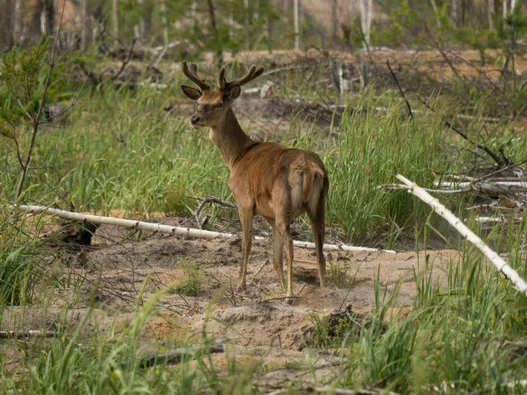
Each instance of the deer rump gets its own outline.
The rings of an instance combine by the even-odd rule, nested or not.
[[[240,159],[233,164],[229,185],[234,194],[239,205],[243,207],[252,207],[255,213],[261,215],[267,219],[274,219],[280,214],[292,219],[306,212],[315,212],[320,198],[325,196],[329,187],[329,183],[324,165],[319,157],[314,152],[295,149],[288,149],[278,144],[272,143],[256,143]],[[286,210],[278,214],[277,210]],[[244,201],[248,198],[253,201]]]

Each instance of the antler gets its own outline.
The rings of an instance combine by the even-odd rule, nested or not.
[[[218,76],[218,88],[221,90],[228,90],[236,85],[243,85],[251,81],[261,75],[265,70],[263,66],[256,67],[256,65],[252,65],[248,73],[243,77],[239,79],[227,82],[225,78],[225,69],[223,66],[221,69]]]
[[[194,63],[190,63],[190,69],[186,61],[183,61],[183,69],[182,67],[183,72],[186,77],[197,85],[202,91],[209,90],[210,86],[203,80],[197,75],[197,65]]]

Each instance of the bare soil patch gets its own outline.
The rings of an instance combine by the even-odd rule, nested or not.
[[[457,251],[443,250],[416,253],[356,252],[337,251],[326,254],[329,287],[322,289],[318,286],[314,250],[295,248],[294,277],[294,291],[298,298],[292,306],[285,302],[283,292],[271,263],[271,240],[255,241],[250,259],[247,289],[238,293],[234,287],[238,274],[241,258],[241,240],[198,240],[143,233],[139,234],[125,229],[104,225],[97,229],[91,246],[72,249],[67,246],[60,247],[62,260],[60,265],[70,265],[67,269],[56,267],[50,269],[68,273],[69,285],[48,292],[46,300],[37,300],[34,306],[6,308],[1,318],[1,328],[7,330],[21,330],[40,329],[71,332],[80,324],[88,312],[93,297],[97,305],[82,331],[82,337],[103,336],[109,333],[118,333],[132,322],[140,308],[155,297],[156,312],[143,329],[143,353],[156,352],[160,346],[169,349],[183,343],[201,343],[204,335],[210,338],[228,339],[227,353],[212,356],[217,368],[227,367],[227,361],[234,356],[262,371],[258,385],[270,387],[286,380],[305,384],[314,378],[306,376],[309,363],[315,366],[317,378],[332,377],[340,359],[314,350],[306,351],[304,337],[314,325],[314,317],[321,317],[352,304],[353,311],[367,314],[375,309],[374,281],[376,277],[388,297],[400,286],[396,302],[390,312],[392,319],[400,319],[411,307],[416,288],[413,270],[422,271],[427,253],[433,269],[432,277],[439,282],[444,281],[448,260],[458,260]],[[11,359],[14,371],[21,355],[12,342],[0,343],[0,350]],[[167,224],[181,223],[179,218],[156,218]],[[307,355],[317,355],[314,363]],[[196,281],[195,290],[188,284]],[[80,284],[81,294],[75,291]]]

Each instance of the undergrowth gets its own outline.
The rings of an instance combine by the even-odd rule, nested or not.
[[[459,242],[460,257],[447,264],[443,284],[432,281],[431,270],[438,270],[427,257],[414,271],[418,291],[410,313],[392,318],[386,330],[380,333],[381,324],[393,309],[397,292],[389,293],[377,282],[375,288],[375,309],[370,326],[361,328],[355,337],[345,337],[349,323],[342,323],[333,339],[323,320],[317,322],[317,337],[313,343],[321,352],[337,351],[342,363],[333,376],[319,380],[335,387],[363,388],[371,385],[402,393],[445,392],[522,393],[517,381],[527,376],[525,356],[509,344],[527,336],[527,302],[500,275],[485,266],[482,257],[468,244]],[[188,127],[188,119],[176,110],[171,116],[162,109],[179,94],[180,76],[176,76],[165,93],[139,87],[135,91],[106,89],[104,95],[82,92],[65,125],[47,128],[38,138],[23,200],[28,202],[108,213],[117,208],[137,218],[152,212],[189,216],[196,205],[186,195],[213,196],[235,202],[227,184],[228,170],[205,133]],[[436,176],[455,170],[448,147],[453,143],[441,117],[453,110],[439,98],[433,104],[438,113],[425,113],[413,120],[405,118],[403,105],[386,97],[375,97],[372,90],[349,100],[340,125],[335,124],[329,134],[321,137],[315,126],[295,117],[287,134],[275,138],[288,146],[311,149],[322,156],[330,177],[330,192],[327,205],[327,224],[343,229],[349,241],[392,246],[404,231],[415,232],[417,240],[421,240],[421,231],[434,232],[448,241],[448,228],[430,213],[430,209],[405,192],[379,191],[377,185],[391,183],[398,172],[423,186],[431,187]],[[146,369],[139,364],[145,326],[157,312],[155,296],[142,306],[138,303],[136,315],[125,328],[114,328],[103,334],[89,326],[90,313],[73,333],[61,333],[57,339],[19,343],[15,340],[0,340],[0,350],[24,350],[13,365],[10,354],[0,351],[0,393],[254,393],[263,364],[247,363],[230,356],[227,373],[215,366],[207,349],[173,368],[162,364]],[[3,208],[0,219],[0,317],[11,313],[9,305],[26,306],[33,301],[38,286],[60,287],[66,282],[52,282],[68,273],[52,271],[49,252],[40,247],[39,218],[25,219]],[[525,252],[527,220],[517,227],[495,230],[488,237],[508,255],[509,262],[525,279],[527,272]],[[12,202],[20,170],[10,141],[0,146],[0,161],[5,171],[0,172],[0,203]],[[193,295],[200,292],[203,279],[195,264],[187,264],[185,281],[165,291]],[[353,277],[336,263],[329,267],[333,284],[353,284]],[[442,200],[455,209],[462,206],[458,196]],[[387,113],[379,116],[374,110],[379,103],[388,103]],[[155,344],[161,351],[186,343]],[[490,145],[510,137],[490,135]],[[213,214],[233,215],[216,207]],[[521,148],[527,139],[515,136]],[[509,155],[518,156],[523,152],[515,148]],[[249,134],[255,134],[254,126],[246,125]],[[90,311],[97,305],[93,299],[89,302]],[[211,342],[203,335],[202,343]]]

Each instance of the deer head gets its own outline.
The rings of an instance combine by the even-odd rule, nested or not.
[[[203,80],[197,75],[197,65],[192,62],[189,66],[185,60],[183,63],[183,72],[187,78],[197,85],[200,89],[197,89],[183,85],[181,87],[187,97],[197,102],[197,112],[192,116],[191,121],[192,125],[196,128],[208,126],[213,127],[221,123],[230,107],[232,102],[241,94],[241,86],[251,81],[261,75],[264,71],[264,67],[252,65],[249,71],[244,77],[228,82],[225,78],[225,68],[222,67],[218,76],[218,88],[214,90]]]

